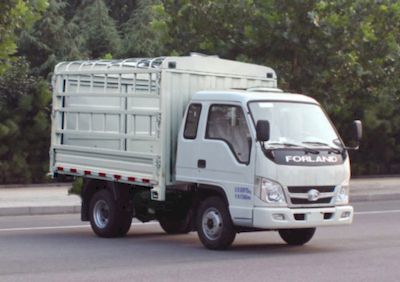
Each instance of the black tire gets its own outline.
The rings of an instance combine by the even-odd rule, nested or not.
[[[111,193],[107,190],[100,190],[94,194],[90,202],[89,211],[90,223],[92,228],[96,235],[107,238],[117,237],[121,237],[126,235],[130,228],[132,220],[132,215],[129,213],[124,211],[118,206]]]
[[[162,217],[158,218],[160,225],[164,231],[168,234],[185,234],[190,232],[191,230],[191,224],[190,217],[189,215],[182,219],[178,219],[170,217]]]
[[[280,237],[288,244],[291,245],[303,245],[309,241],[310,241],[314,234],[316,230],[316,228],[305,228],[301,229],[283,229],[279,230]]]
[[[231,245],[235,238],[236,234],[227,205],[220,197],[213,196],[208,198],[207,198],[200,204],[197,215],[196,221],[196,225],[199,238],[202,243],[206,248],[214,250],[222,250],[227,248]]]
[[[120,214],[120,223],[118,228],[118,232],[116,237],[124,237],[129,231],[131,227],[133,217],[131,213],[126,213],[128,212],[121,211]]]

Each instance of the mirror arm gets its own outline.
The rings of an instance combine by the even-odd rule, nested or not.
[[[353,151],[358,150],[360,145],[358,143],[357,145],[353,147],[346,146],[342,147],[346,150],[352,150]]]

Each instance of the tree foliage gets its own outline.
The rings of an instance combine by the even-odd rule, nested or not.
[[[105,0],[106,5],[109,9],[109,14],[111,18],[113,18],[116,23],[118,28],[121,28],[124,24],[125,23],[132,18],[132,13],[137,9],[138,1],[141,1],[139,0],[121,0],[117,1],[111,0]],[[142,0],[142,2],[147,2],[151,4],[152,0]]]
[[[121,51],[121,57],[150,57],[159,56],[165,52],[160,38],[160,33],[152,25],[152,21],[156,14],[154,10],[155,5],[160,4],[160,0],[139,0],[136,8],[133,12],[129,20],[124,24],[122,28],[124,36],[123,43],[124,48]]]
[[[66,60],[79,59],[82,55],[79,49],[80,43],[78,34],[79,30],[78,26],[71,21],[69,22],[65,20],[64,15],[67,4],[61,0],[49,0],[49,6],[42,18],[35,23],[32,29],[26,29],[21,32],[18,43],[18,53],[26,57],[30,63],[33,74],[45,77],[52,71],[56,63]]]
[[[51,98],[51,94],[46,81],[34,77],[29,74],[29,67],[26,61],[20,59],[11,66],[0,79],[0,183],[21,183],[38,182],[43,181],[48,170],[48,154],[49,136],[50,132],[49,127],[49,107]]]
[[[5,71],[11,60],[11,56],[16,52],[17,48],[16,41],[17,37],[16,32],[23,28],[29,27],[34,21],[38,19],[40,15],[47,7],[47,0],[41,0],[29,1],[23,0],[1,0],[0,5],[0,74]]]
[[[93,0],[91,1],[83,1],[73,19],[79,28],[83,43],[81,47],[81,52],[86,52],[89,58],[99,58],[104,56],[107,54],[114,54],[119,52],[120,44],[121,44],[120,39],[115,22],[109,15],[109,10],[103,0]]]

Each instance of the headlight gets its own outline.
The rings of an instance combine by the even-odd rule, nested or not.
[[[264,178],[258,177],[257,176],[255,193],[258,198],[259,198],[263,201],[270,204],[286,204],[285,196],[283,190],[282,186],[280,184],[270,180]]]
[[[346,182],[345,182],[339,187],[339,191],[336,197],[336,204],[348,204],[349,200],[349,184],[347,180]]]

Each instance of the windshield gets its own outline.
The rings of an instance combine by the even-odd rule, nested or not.
[[[270,124],[270,140],[265,144],[283,143],[300,144],[310,146],[328,146],[337,148],[338,137],[332,125],[325,114],[322,110],[319,105],[302,103],[286,102],[265,102],[259,101],[257,102],[250,102],[249,106],[251,114],[255,123],[259,120],[268,120]]]

